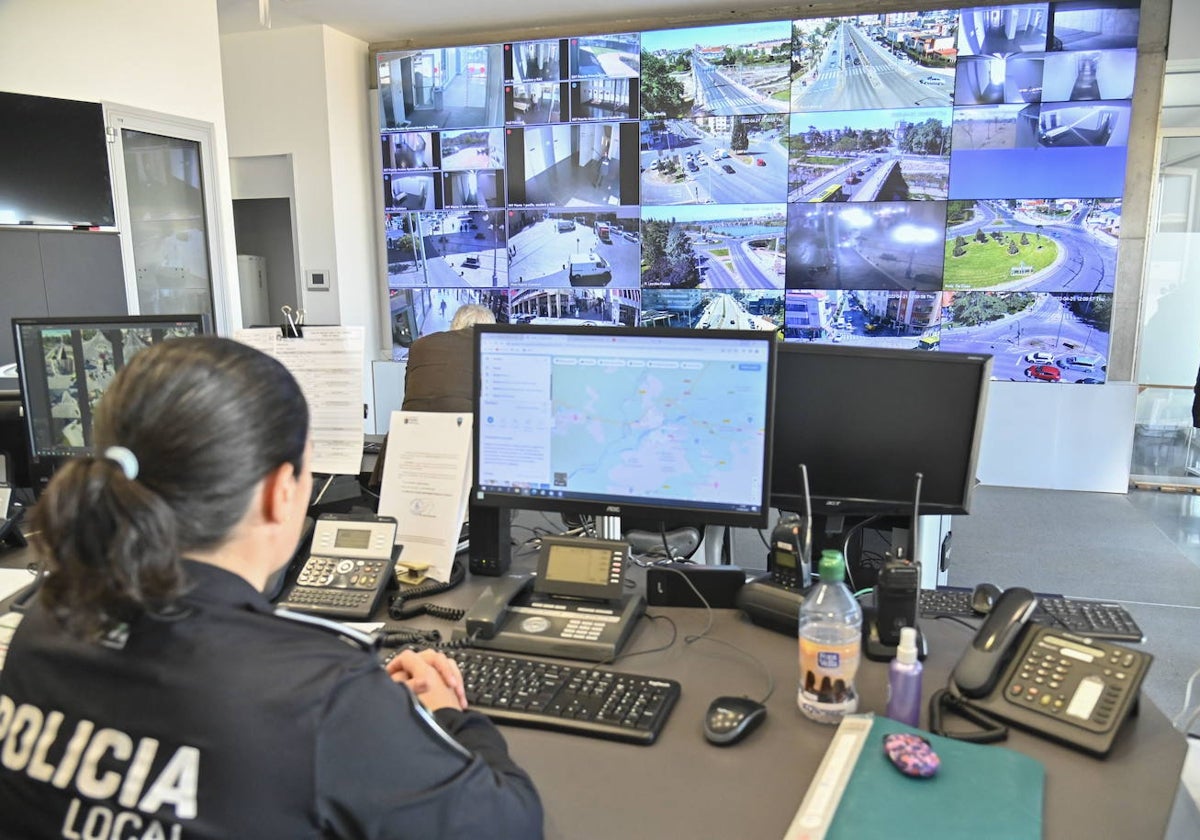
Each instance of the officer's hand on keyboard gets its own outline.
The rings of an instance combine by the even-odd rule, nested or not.
[[[457,664],[443,653],[430,649],[421,650],[403,649],[386,664],[387,671],[395,682],[406,684],[424,706],[431,711],[443,708],[466,709],[467,703],[463,679]]]

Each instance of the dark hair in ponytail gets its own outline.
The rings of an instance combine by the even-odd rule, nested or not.
[[[280,363],[255,349],[227,339],[202,337],[167,340],[139,353],[114,378],[96,410],[94,425],[95,456],[73,460],[56,474],[35,509],[33,522],[49,572],[41,593],[42,601],[74,636],[96,638],[139,615],[165,608],[180,592],[184,582],[178,558],[190,550],[207,550],[221,545],[244,516],[258,482],[284,462],[301,471],[308,432],[308,407],[294,378]],[[136,479],[129,479],[119,464],[102,456],[110,445],[128,448],[140,462]]]

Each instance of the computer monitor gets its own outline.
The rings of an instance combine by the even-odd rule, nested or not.
[[[806,513],[800,466],[806,465],[813,515],[912,515],[916,472],[923,473],[919,511],[921,515],[968,514],[973,487],[991,364],[990,355],[792,343],[778,348],[771,500],[777,509]]]
[[[116,373],[139,351],[161,341],[206,333],[206,315],[183,315],[23,318],[12,319],[21,394],[25,408],[25,430],[29,447],[31,483],[35,491],[40,491],[56,468],[70,457],[93,453],[92,421],[95,407]]]
[[[0,454],[4,459],[4,467],[0,472],[0,484],[6,483],[13,487],[21,488],[29,486],[29,460],[21,398],[19,390],[0,387]],[[4,516],[4,511],[0,509],[0,517]]]
[[[506,325],[478,325],[476,331],[474,505],[614,516],[630,515],[717,525],[764,527],[767,521],[775,333]]]

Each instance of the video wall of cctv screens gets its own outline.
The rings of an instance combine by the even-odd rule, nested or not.
[[[483,302],[504,322],[770,330],[796,341],[990,353],[994,379],[1097,383],[1105,381],[1140,10],[1130,0],[1076,0],[765,22],[380,53],[378,59],[384,231],[395,359],[421,334],[445,329],[460,303]]]

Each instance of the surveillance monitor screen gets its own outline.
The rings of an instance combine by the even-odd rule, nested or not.
[[[492,307],[499,322],[765,331],[791,342],[992,354],[994,378],[1023,382],[1102,384],[1106,377],[1133,107],[1140,21],[1139,0],[1056,0],[924,8],[583,35],[566,31],[495,44],[381,51],[376,55],[382,152],[380,221],[386,240],[393,359],[402,361],[418,336],[445,329],[456,304],[474,301]],[[469,217],[477,228],[450,223],[433,226],[439,213]]]
[[[31,455],[36,461],[53,466],[66,458],[93,452],[92,422],[96,406],[116,373],[141,350],[166,340],[206,333],[204,315],[166,315],[162,316],[116,316],[108,318],[19,318],[12,321]]]

